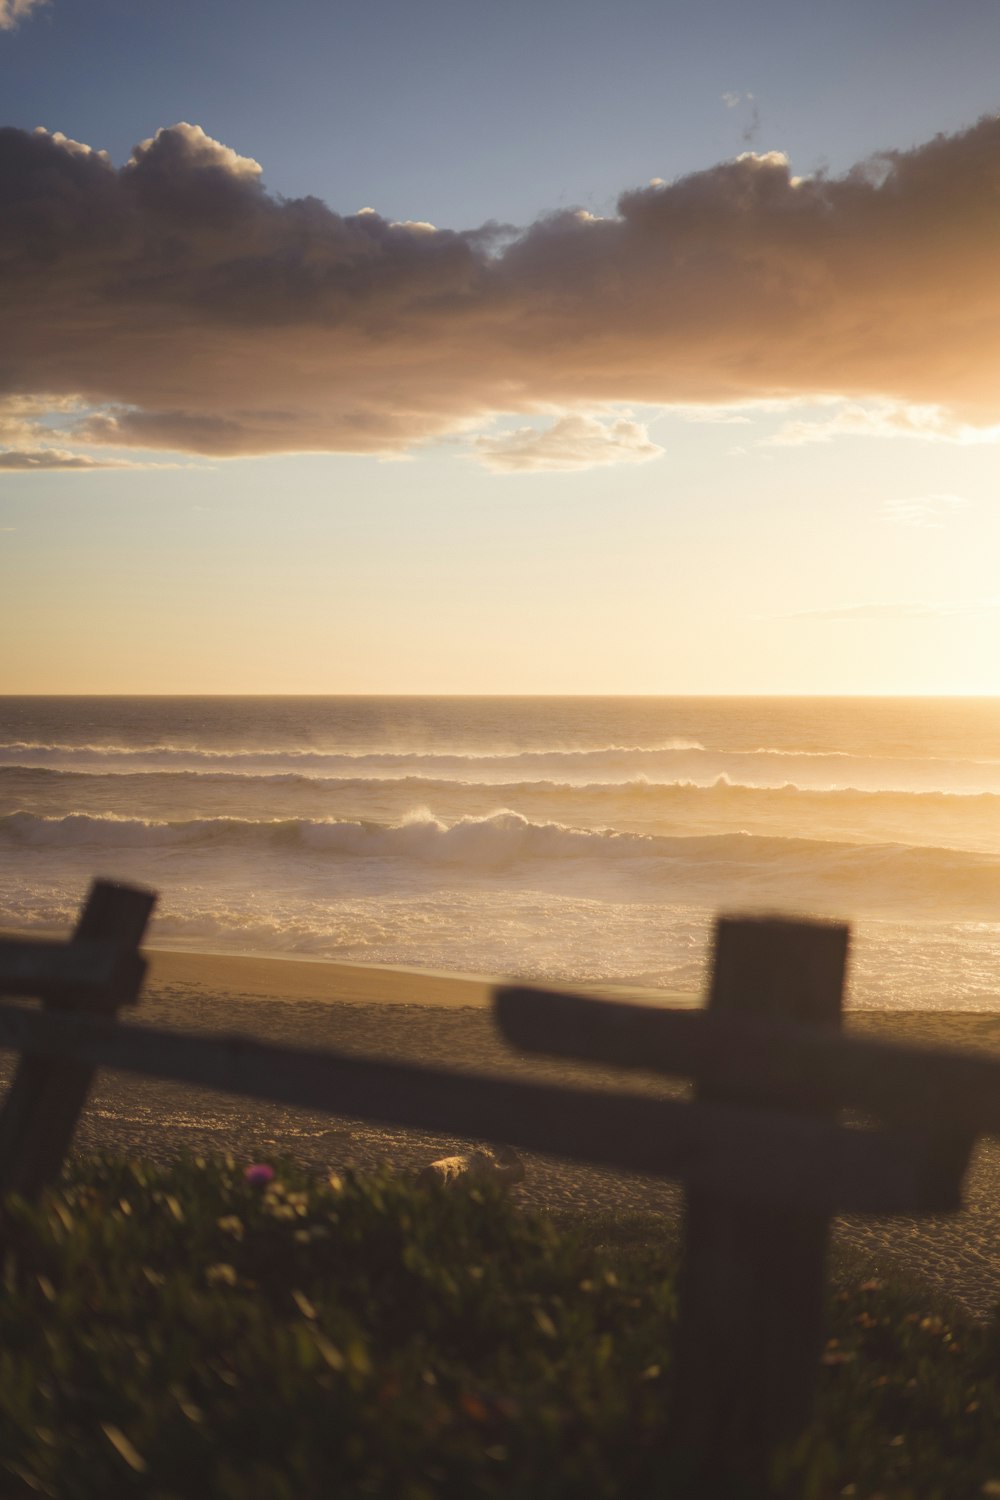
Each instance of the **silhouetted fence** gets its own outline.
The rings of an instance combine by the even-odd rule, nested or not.
[[[511,1145],[561,1158],[681,1180],[687,1194],[674,1383],[674,1416],[693,1470],[709,1480],[727,1452],[756,1453],[760,1461],[808,1420],[822,1350],[825,1261],[830,1219],[835,1213],[918,1214],[958,1210],[962,1180],[976,1134],[1000,1131],[1000,1063],[977,1055],[900,1046],[845,1036],[839,1031],[848,933],[836,924],[764,918],[719,918],[708,1007],[701,1011],[670,1010],[520,987],[499,988],[494,1011],[501,1033],[518,1049],[696,1080],[694,1101],[472,1074],[258,1042],[236,1034],[192,1035],[118,1021],[118,1009],[136,1001],[145,968],[138,949],[155,897],[144,891],[97,881],[68,944],[0,941],[0,995],[41,998],[43,1009],[0,1003],[0,1045],[22,1054],[0,1115],[0,1191],[34,1195],[59,1173],[96,1067],[105,1066],[361,1119]],[[878,1126],[848,1126],[837,1118],[845,1105],[878,1117]]]

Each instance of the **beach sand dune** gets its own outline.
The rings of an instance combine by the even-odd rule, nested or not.
[[[489,983],[481,978],[286,960],[166,952],[152,954],[151,971],[134,1019],[168,1028],[241,1032],[290,1045],[331,1048],[370,1056],[605,1086],[678,1095],[685,1087],[651,1077],[515,1055],[495,1033],[489,1009]],[[466,1138],[394,1129],[106,1071],[100,1075],[78,1129],[74,1150],[85,1154],[100,1151],[168,1160],[183,1152],[233,1155],[243,1162],[288,1154],[315,1171],[385,1164],[415,1172],[437,1157],[469,1149]],[[887,1257],[936,1286],[977,1316],[985,1318],[1000,1300],[1000,1141],[979,1143],[966,1183],[966,1208],[960,1215],[925,1219],[840,1220],[834,1230],[838,1240],[877,1257]],[[675,1224],[681,1208],[681,1191],[670,1183],[526,1156],[526,1181],[511,1190],[515,1201],[555,1213],[605,1208],[656,1214]],[[1000,1055],[1000,1013],[850,1012],[847,1025],[863,1034],[929,1044],[983,1049]],[[10,1076],[10,1059],[4,1058],[3,1077]]]

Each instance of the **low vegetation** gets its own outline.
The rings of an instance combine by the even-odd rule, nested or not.
[[[674,1251],[651,1220],[596,1218],[583,1225],[557,1225],[512,1209],[496,1191],[428,1191],[384,1174],[315,1181],[288,1164],[248,1174],[237,1163],[192,1160],[170,1168],[100,1159],[76,1164],[37,1208],[14,1201],[4,1231],[0,1300],[0,1495],[93,1500],[135,1495],[157,1500],[302,1500],[380,1496],[390,1500],[470,1500],[477,1495],[576,1500],[677,1494],[667,1389],[674,1313]],[[817,1424],[783,1460],[774,1485],[803,1500],[847,1495],[955,1499],[1000,1493],[1000,1331],[958,1323],[903,1286],[872,1279],[848,1265],[838,1268]]]

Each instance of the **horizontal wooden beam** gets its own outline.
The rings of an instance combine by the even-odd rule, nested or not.
[[[65,942],[0,939],[0,995],[37,998],[69,1006],[77,1002],[86,1003],[94,996],[126,983],[138,990],[147,965],[136,952],[112,941],[88,940]]]
[[[107,1019],[0,1004],[0,1046],[35,1055],[71,1057],[87,1065],[108,1067],[358,1119],[507,1144],[569,1160],[671,1178],[751,1201],[811,1205],[843,1212],[912,1213],[958,1209],[962,1163],[941,1161],[936,1144],[920,1132],[854,1131],[802,1116],[712,1104],[697,1104],[445,1070],[262,1043],[239,1035],[191,1035]]]
[[[1000,1134],[1000,1060],[958,1049],[933,1049],[863,1038],[778,1020],[655,1007],[521,987],[505,987],[495,993],[495,1016],[502,1036],[518,1050],[708,1081],[765,1090],[794,1088],[808,1092],[817,1104],[848,1105],[898,1123]]]

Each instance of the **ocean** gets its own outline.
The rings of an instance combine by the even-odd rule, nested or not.
[[[150,884],[162,895],[150,941],[164,947],[318,958],[593,984],[630,984],[696,991],[704,985],[713,914],[723,910],[832,915],[852,923],[849,1004],[865,1007],[1000,1010],[1000,699],[474,698],[30,698],[0,698],[0,927],[39,934],[68,929],[91,877],[98,874]]]

